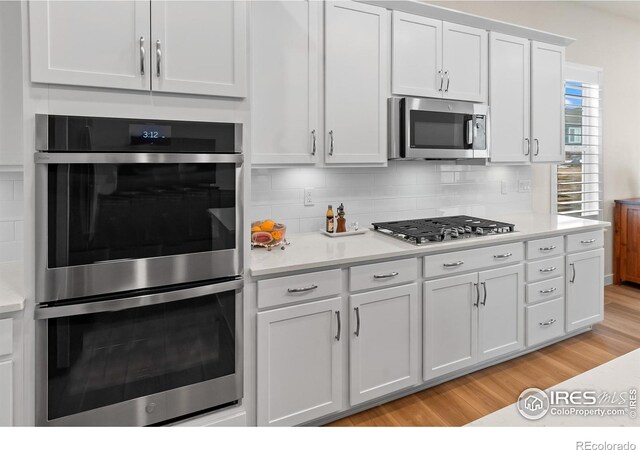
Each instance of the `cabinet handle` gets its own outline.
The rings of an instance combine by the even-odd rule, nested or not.
[[[551,251],[557,248],[555,245],[551,245],[553,246],[544,247],[540,247],[539,250],[542,251]]]
[[[570,263],[570,265],[572,268],[572,277],[570,281],[572,283],[574,283],[575,282],[576,274],[575,264],[574,263]]]
[[[388,274],[374,274],[374,279],[383,279],[395,277],[399,275],[399,273],[397,272],[392,272]]]
[[[162,58],[161,41],[157,39],[156,44],[156,61],[157,77],[160,77],[161,73],[161,62]]]
[[[444,79],[443,75],[442,70],[439,70],[438,73],[440,77],[440,84],[439,91],[442,92],[443,88]]]
[[[447,81],[447,82],[444,93],[448,92],[450,84],[449,72],[447,71],[444,72],[444,73],[446,77]]]
[[[341,333],[341,322],[340,311],[336,311],[337,322],[338,330],[337,328],[337,333],[335,337],[336,341],[340,341]]]
[[[287,292],[288,291],[290,293],[296,293],[305,292],[317,289],[319,287],[316,285],[310,285],[310,286],[299,288],[288,288]]]
[[[334,133],[332,129],[329,133],[330,139],[330,148],[329,155],[332,156],[334,151]]]
[[[311,131],[312,137],[312,155],[315,156],[316,152],[316,131],[315,129]]]
[[[479,284],[477,283],[473,283],[476,289],[476,301],[473,305],[474,307],[478,307],[479,305],[480,299]]]
[[[487,289],[486,284],[485,282],[481,282],[481,286],[482,284],[484,294],[482,303],[480,304],[483,306],[487,305],[486,304],[487,296]]]
[[[542,294],[547,294],[555,292],[558,289],[554,287],[549,289],[543,290],[538,291]]]
[[[525,138],[525,139],[527,146],[527,150],[525,154],[526,156],[530,155],[530,140],[529,138]]]
[[[544,322],[541,322],[538,324],[542,327],[546,327],[550,326],[556,322],[556,319],[550,319]]]
[[[583,240],[579,241],[583,244],[590,244],[596,242],[596,240],[594,237],[593,239]]]
[[[145,55],[146,55],[144,46],[145,38],[141,36],[139,40],[140,48],[140,74],[143,75],[145,74]]]
[[[354,333],[356,337],[358,337],[360,332],[360,320],[359,307],[355,307],[354,309],[356,314],[356,322],[357,320],[356,330]]]
[[[460,266],[464,264],[464,261],[456,261],[458,262],[450,263],[444,263],[443,266],[446,267],[455,267]]]
[[[540,148],[539,141],[537,138],[535,139],[534,140],[536,144],[536,151],[534,155],[534,156],[538,156],[539,154]]]
[[[498,255],[494,255],[494,258],[497,259],[502,259],[507,258],[513,255],[509,252],[507,253]]]
[[[548,268],[539,269],[540,272],[545,273],[552,272],[556,270],[556,267],[553,266]]]

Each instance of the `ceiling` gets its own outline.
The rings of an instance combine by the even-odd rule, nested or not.
[[[640,22],[640,1],[584,1],[583,4],[592,8],[617,15],[626,17],[632,20]]]

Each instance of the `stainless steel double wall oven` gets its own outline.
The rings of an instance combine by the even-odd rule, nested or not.
[[[37,424],[42,425],[143,425],[159,423],[238,401],[242,396],[242,164],[242,128],[241,124],[40,115],[36,117],[36,316]]]

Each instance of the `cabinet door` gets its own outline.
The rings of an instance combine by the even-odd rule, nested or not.
[[[358,164],[386,163],[386,101],[388,60],[388,22],[386,9],[356,2],[326,2],[325,7],[325,133],[326,163]]]
[[[622,204],[616,204],[615,230],[616,236],[616,241],[619,242],[619,251],[617,248],[618,257],[621,261],[618,265],[619,269],[617,270],[620,281],[631,281],[635,283],[640,283],[640,209],[638,206]],[[620,210],[620,214],[616,211]]]
[[[491,107],[491,135],[490,156],[491,162],[503,162],[524,163],[529,162],[531,149],[530,134],[530,44],[529,40],[491,32],[489,46],[489,103]]]
[[[346,322],[341,315],[341,298],[325,300],[258,313],[257,356],[257,422],[259,426],[275,425],[284,426],[300,424],[336,411],[342,408],[342,352],[344,339],[347,331]]]
[[[315,1],[261,1],[252,3],[251,35],[252,39],[252,120],[253,135],[252,162],[256,164],[281,164],[314,163],[321,152],[319,139],[321,133],[318,122],[319,94],[318,74],[320,61],[318,52],[320,3]]]
[[[419,380],[418,372],[419,368],[418,344],[419,334],[417,283],[379,290],[350,296],[350,397],[352,406],[417,384]]]
[[[524,266],[520,265],[480,272],[479,277],[481,300],[479,305],[478,352],[479,361],[487,360],[523,349],[525,336],[524,329]]]
[[[481,102],[487,102],[488,68],[488,45],[487,32],[480,29],[444,22],[443,27],[443,59],[444,81],[444,98]]]
[[[429,97],[442,97],[443,80],[442,76],[442,21],[414,15],[398,11],[393,11],[392,32],[392,93],[396,95],[403,95]]]
[[[143,90],[150,90],[149,49],[150,45],[149,1],[29,1],[31,81],[45,83]]]
[[[13,361],[7,361],[0,363],[0,427],[7,427],[13,425]]]
[[[472,365],[477,361],[478,286],[478,273],[469,274],[430,281],[424,283],[424,299],[423,314],[424,318],[423,375],[425,381]]]
[[[532,162],[562,162],[564,158],[564,82],[563,69],[565,49],[561,47],[532,41],[531,48],[531,136]]]
[[[570,332],[601,321],[604,317],[604,249],[600,249],[581,253],[568,255],[566,259],[567,263],[566,272],[566,331]]]
[[[159,1],[152,1],[151,12],[152,36],[152,87],[153,91],[235,97],[246,97],[247,61],[247,18],[245,1]]]

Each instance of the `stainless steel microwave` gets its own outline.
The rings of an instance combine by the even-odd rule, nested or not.
[[[479,159],[488,157],[489,143],[489,109],[487,105],[461,101],[405,97],[394,97],[389,99],[389,159],[409,160],[414,159]]]

